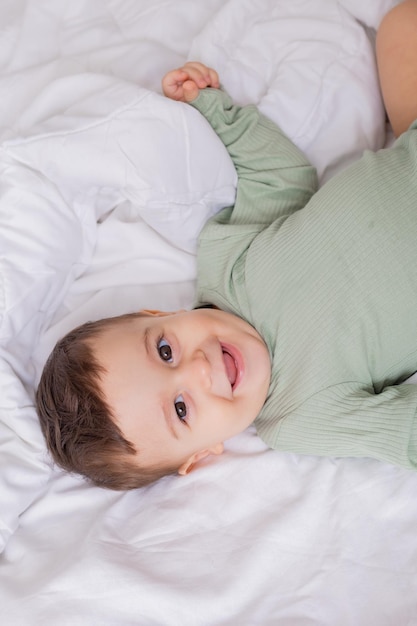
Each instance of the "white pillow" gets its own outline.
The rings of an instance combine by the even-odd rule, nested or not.
[[[33,405],[33,392],[39,372],[31,359],[40,335],[48,326],[72,286],[91,266],[101,228],[108,222],[111,230],[113,213],[117,214],[113,236],[117,236],[117,223],[132,224],[131,232],[143,220],[155,230],[154,245],[148,249],[156,268],[147,279],[149,283],[174,280],[172,275],[158,275],[164,248],[172,248],[172,267],[176,265],[176,254],[186,258],[191,268],[186,278],[194,277],[194,255],[198,233],[209,216],[234,200],[236,175],[233,165],[223,145],[200,114],[188,106],[110,77],[83,74],[56,80],[34,101],[21,120],[22,137],[4,143],[0,151],[0,170],[2,177],[0,201],[0,372],[2,379],[0,410],[0,549],[17,525],[18,517],[44,489],[50,474],[50,465]],[[130,246],[144,246],[144,236]]]
[[[262,111],[277,123],[296,144],[302,149],[317,168],[321,183],[360,156],[365,149],[378,149],[383,145],[385,138],[385,115],[377,75],[373,46],[362,24],[338,2],[326,0],[290,0],[259,0],[243,3],[238,0],[229,0],[194,41],[188,57],[200,59],[219,70],[222,83],[236,101],[243,104],[251,102],[257,103]]]

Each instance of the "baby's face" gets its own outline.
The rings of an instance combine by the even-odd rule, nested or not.
[[[102,379],[101,387],[124,436],[134,444],[140,456],[141,464],[174,464],[184,474],[201,458],[211,453],[219,454],[223,448],[223,441],[239,433],[254,421],[265,401],[270,381],[270,358],[264,341],[253,327],[234,315],[216,309],[199,309],[169,314],[158,314],[132,318],[108,329],[93,341],[93,349],[96,357],[105,370]]]

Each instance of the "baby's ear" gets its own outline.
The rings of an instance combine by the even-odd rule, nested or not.
[[[195,468],[199,461],[205,458],[211,454],[219,455],[223,453],[224,449],[223,443],[220,443],[208,449],[205,449],[193,454],[186,462],[182,464],[178,470],[178,474],[185,475]]]

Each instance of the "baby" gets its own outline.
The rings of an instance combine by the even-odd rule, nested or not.
[[[221,454],[224,440],[236,435],[254,422],[261,437],[273,448],[307,454],[334,456],[369,456],[414,469],[417,465],[417,385],[398,385],[417,370],[417,122],[406,131],[417,115],[417,1],[408,0],[386,15],[378,34],[377,51],[382,90],[391,122],[399,138],[391,149],[367,154],[317,191],[316,171],[291,141],[253,106],[237,107],[219,87],[218,73],[200,63],[190,63],[165,75],[162,85],[165,96],[191,104],[205,116],[226,147],[239,174],[235,205],[220,212],[205,225],[199,239],[196,309],[176,312],[145,311],[88,323],[69,333],[56,345],[44,369],[37,393],[37,408],[48,446],[56,462],[67,470],[79,472],[98,485],[114,489],[133,489],[173,473],[186,474],[209,454]]]

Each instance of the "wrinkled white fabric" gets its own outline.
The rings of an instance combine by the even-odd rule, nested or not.
[[[194,293],[196,236],[207,217],[234,199],[236,176],[228,155],[206,123],[192,108],[162,98],[159,81],[165,72],[191,58],[199,58],[218,69],[223,84],[239,102],[256,102],[310,155],[323,181],[369,148],[376,149],[385,143],[385,123],[370,34],[395,1],[305,0],[156,0],[151,4],[142,0],[4,0],[0,7],[0,531],[0,619],[5,625],[169,625],[245,624],[328,625],[411,624],[416,614],[417,556],[417,475],[374,461],[317,459],[268,451],[251,428],[226,444],[226,453],[184,478],[170,478],[148,488],[125,494],[102,491],[53,467],[46,451],[33,405],[33,391],[48,353],[60,335],[83,321],[147,307],[173,309],[191,305]]]

